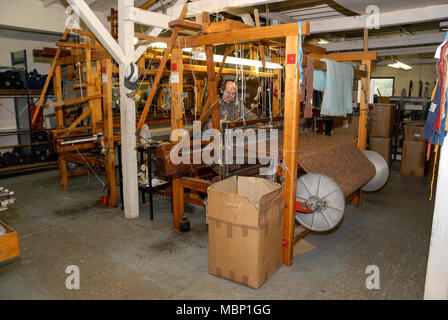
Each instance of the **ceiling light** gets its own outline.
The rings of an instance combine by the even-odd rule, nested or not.
[[[228,56],[225,61],[226,64],[231,64],[248,66],[257,67],[262,67],[262,62],[258,60],[247,59],[239,58]],[[167,44],[162,42],[155,42],[150,45],[151,48],[163,49],[167,49]],[[280,69],[283,67],[277,63],[265,62],[265,68],[272,69]],[[206,61],[206,56],[204,52],[194,52],[193,56],[197,60]],[[224,55],[218,55],[214,54],[214,62],[221,63],[223,59]],[[183,51],[187,52],[191,52],[193,48],[184,48]]]
[[[320,40],[316,43],[321,44],[327,44],[330,42],[328,40],[324,39],[318,39]]]
[[[412,67],[406,64],[402,63],[398,61],[397,62],[390,64],[387,65],[390,67],[400,69],[408,70],[412,69]]]

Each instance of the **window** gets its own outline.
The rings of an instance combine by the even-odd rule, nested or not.
[[[393,95],[394,83],[394,78],[372,78],[372,82],[373,94],[384,97],[389,97]]]

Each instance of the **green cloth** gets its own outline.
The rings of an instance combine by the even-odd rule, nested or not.
[[[345,63],[336,62],[328,59],[320,59],[327,63],[327,68],[323,101],[321,109],[321,115],[334,116],[345,116],[353,112],[353,105],[352,101],[354,72],[352,66]]]

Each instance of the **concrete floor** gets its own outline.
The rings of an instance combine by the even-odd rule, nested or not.
[[[402,176],[395,166],[386,187],[380,192],[365,195],[363,207],[358,209],[348,204],[342,225],[332,233],[324,235],[310,234],[304,239],[316,246],[314,250],[295,258],[292,267],[283,266],[260,289],[255,290],[208,274],[208,239],[203,208],[186,205],[186,211],[192,225],[191,232],[184,234],[171,229],[170,201],[158,196],[155,202],[155,220],[150,222],[146,204],[142,205],[139,219],[125,220],[121,209],[99,206],[97,201],[103,193],[95,176],[70,178],[68,191],[59,190],[59,173],[55,170],[1,179],[0,184],[16,192],[17,202],[6,211],[0,213],[0,219],[18,231],[21,250],[21,259],[0,267],[0,299],[423,299],[423,294],[433,209],[433,202],[428,201],[430,177]],[[81,290],[67,290],[65,286],[66,277],[65,268],[71,264],[80,267]],[[378,265],[380,272],[380,290],[366,290],[366,267],[370,265]]]

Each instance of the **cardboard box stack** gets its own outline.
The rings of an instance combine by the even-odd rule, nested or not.
[[[386,161],[389,166],[391,162],[391,137],[393,133],[394,125],[396,114],[396,108],[397,108],[395,104],[373,104],[371,108],[370,115],[370,150],[374,151],[380,154]]]
[[[400,172],[403,174],[420,176],[424,176],[425,172],[425,159],[427,147],[427,142],[424,136],[424,121],[422,122],[407,122],[405,125],[405,139],[403,142],[403,147],[401,164],[401,168]]]
[[[258,288],[273,275],[280,266],[282,260],[283,210],[284,206],[282,189],[280,184],[260,178],[252,177],[234,176],[214,184],[208,188],[207,218],[209,226],[209,273],[254,288]]]

